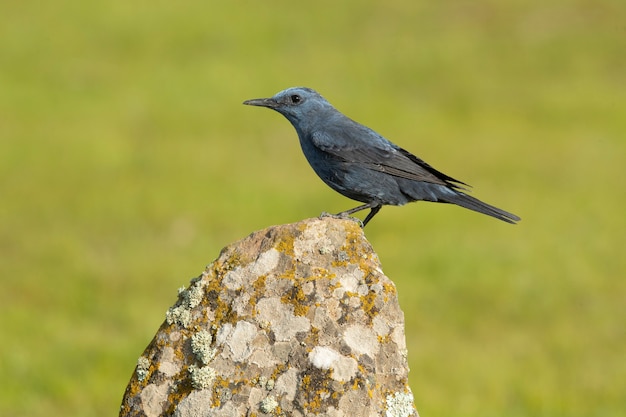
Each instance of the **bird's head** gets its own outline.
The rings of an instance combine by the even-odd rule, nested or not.
[[[335,110],[327,100],[314,90],[306,87],[292,87],[279,92],[272,97],[246,100],[243,104],[270,108],[282,114],[295,125],[298,123],[302,123],[308,120],[314,120],[315,116],[327,111]]]

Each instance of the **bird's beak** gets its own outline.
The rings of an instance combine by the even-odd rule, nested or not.
[[[256,99],[252,99],[244,101],[243,104],[246,105],[258,106],[270,108],[274,108],[278,105],[277,104],[276,100],[272,98],[260,98]]]

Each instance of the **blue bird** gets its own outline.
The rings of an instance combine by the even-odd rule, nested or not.
[[[303,153],[316,174],[331,188],[349,198],[364,204],[336,215],[342,217],[347,216],[362,210],[371,209],[363,222],[363,227],[378,213],[383,205],[402,205],[415,201],[427,201],[454,204],[513,224],[520,220],[518,216],[485,203],[465,193],[467,184],[444,174],[409,152],[391,142],[373,130],[352,120],[337,110],[315,90],[303,87],[295,87],[281,91],[272,97],[247,100],[243,104],[270,108],[285,116],[291,123],[297,132]]]

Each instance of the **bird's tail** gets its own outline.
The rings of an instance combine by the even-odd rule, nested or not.
[[[488,215],[506,222],[513,224],[521,220],[521,218],[513,214],[483,202],[469,195],[457,191],[455,194],[447,194],[444,199],[438,200],[441,202],[452,203],[471,210]]]

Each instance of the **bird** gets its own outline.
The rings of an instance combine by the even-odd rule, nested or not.
[[[454,204],[490,216],[508,223],[514,224],[522,219],[516,215],[481,201],[467,194],[469,185],[444,174],[413,154],[388,140],[377,132],[351,119],[340,112],[315,90],[305,87],[291,87],[277,93],[271,97],[246,100],[242,104],[269,108],[283,115],[295,128],[303,152],[308,162],[320,179],[331,188],[346,197],[364,204],[337,214],[336,217],[348,217],[355,213],[367,209],[371,210],[362,222],[364,228],[385,205],[400,206],[410,202],[423,201]]]

